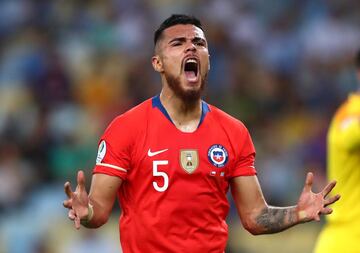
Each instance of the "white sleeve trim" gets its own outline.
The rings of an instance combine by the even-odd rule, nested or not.
[[[125,172],[127,172],[127,170],[118,166],[113,165],[105,163],[96,163],[97,166],[102,166],[111,168]]]

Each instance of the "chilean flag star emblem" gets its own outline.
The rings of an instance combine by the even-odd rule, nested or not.
[[[228,160],[228,154],[227,150],[223,146],[219,144],[215,144],[210,147],[208,151],[208,158],[211,163],[215,166],[219,168],[224,167]]]

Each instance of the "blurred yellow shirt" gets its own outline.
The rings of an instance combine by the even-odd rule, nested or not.
[[[327,147],[328,176],[329,180],[335,179],[337,182],[334,192],[341,194],[341,199],[336,203],[332,205],[333,213],[327,217],[327,223],[321,233],[314,251],[316,253],[360,253],[360,92],[351,94],[347,100],[337,111],[330,125],[328,134]]]

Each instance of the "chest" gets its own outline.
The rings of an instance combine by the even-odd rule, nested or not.
[[[155,125],[149,127],[145,133],[137,139],[132,160],[132,170],[128,178],[142,178],[150,184],[152,184],[155,190],[161,192],[166,190],[173,185],[182,185],[182,182],[194,182],[194,187],[198,187],[203,184],[225,189],[228,187],[228,175],[235,162],[235,152],[228,136],[221,128],[214,127],[206,125],[202,126],[193,133],[185,133],[181,132],[175,128],[165,126]]]

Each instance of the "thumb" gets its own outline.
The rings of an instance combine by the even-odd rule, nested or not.
[[[312,186],[313,182],[313,174],[312,172],[308,172],[306,178],[305,182],[304,191],[311,191]]]
[[[77,183],[80,191],[85,191],[85,176],[83,171],[81,170],[79,170],[77,176]]]

